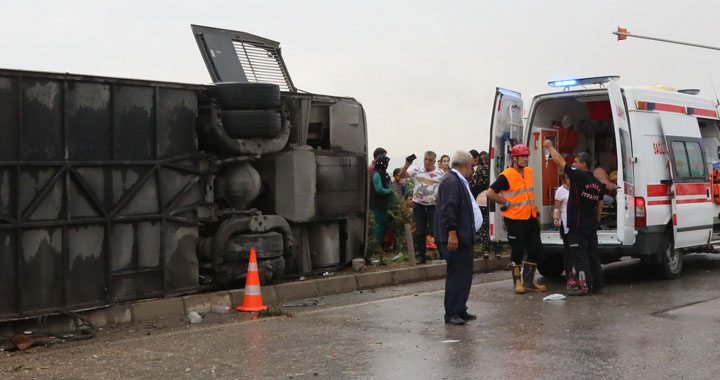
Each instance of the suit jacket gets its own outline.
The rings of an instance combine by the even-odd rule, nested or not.
[[[472,207],[478,207],[474,202],[471,203],[470,197],[464,184],[455,172],[449,171],[442,179],[439,185],[435,208],[434,225],[434,237],[437,242],[446,243],[448,239],[448,231],[456,229],[459,243],[472,245],[475,241],[475,234],[473,228],[474,216]]]

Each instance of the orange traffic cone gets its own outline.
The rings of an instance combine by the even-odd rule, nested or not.
[[[263,305],[261,293],[256,255],[255,249],[252,247],[250,255],[246,280],[244,291],[243,305],[236,307],[236,310],[250,312],[255,311],[259,311],[267,309],[267,306]]]

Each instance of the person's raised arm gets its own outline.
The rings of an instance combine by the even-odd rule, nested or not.
[[[404,165],[398,175],[401,178],[409,178],[410,176],[407,171],[410,166],[412,163],[412,161],[411,161],[406,158],[405,164]]]
[[[558,167],[561,172],[564,171],[566,163],[564,159],[560,153],[554,148],[552,141],[548,139],[544,141],[544,145],[546,149],[550,152],[552,158],[558,166]]]

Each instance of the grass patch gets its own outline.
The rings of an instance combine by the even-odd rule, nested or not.
[[[268,305],[268,308],[264,310],[258,312],[258,316],[263,317],[270,317],[279,316],[294,317],[293,313],[288,312],[282,308],[281,304],[275,304],[271,305]]]

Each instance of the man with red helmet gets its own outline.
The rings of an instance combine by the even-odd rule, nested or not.
[[[515,144],[511,150],[512,165],[502,172],[488,190],[487,198],[499,205],[508,233],[508,238],[512,251],[511,256],[513,275],[513,286],[515,294],[521,294],[527,291],[543,292],[547,290],[545,286],[535,282],[535,274],[538,261],[542,256],[543,248],[540,237],[540,230],[534,198],[533,175],[532,169],[527,166],[530,153],[529,148],[523,144]],[[527,250],[527,259],[523,266],[523,258]]]

